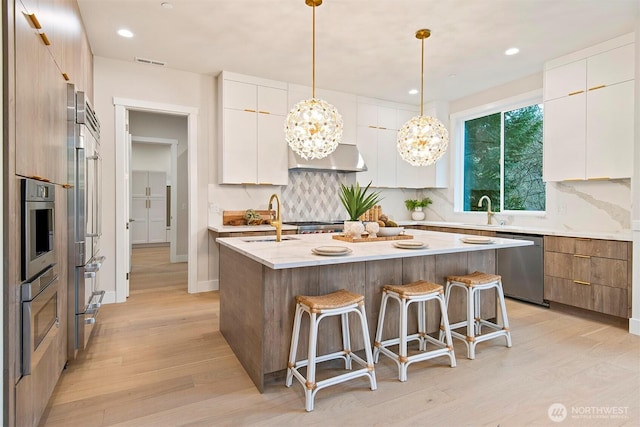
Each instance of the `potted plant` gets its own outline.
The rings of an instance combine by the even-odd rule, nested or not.
[[[346,210],[349,217],[349,221],[345,221],[344,231],[346,235],[356,238],[360,237],[360,234],[364,231],[364,227],[359,219],[363,214],[378,203],[382,199],[379,192],[369,192],[371,181],[364,189],[357,183],[348,187],[341,183],[339,196],[342,203]]]
[[[405,200],[405,205],[408,210],[412,212],[411,215],[412,219],[417,220],[424,220],[426,215],[423,209],[432,203],[431,199],[427,197],[419,200],[417,199],[411,199]]]

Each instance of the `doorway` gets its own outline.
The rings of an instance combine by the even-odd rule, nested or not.
[[[187,278],[187,292],[192,293],[197,292],[197,244],[196,240],[197,232],[197,202],[193,196],[197,188],[197,165],[196,152],[197,130],[197,109],[183,106],[120,98],[114,98],[115,114],[115,156],[123,161],[116,161],[115,179],[116,183],[116,288],[116,302],[125,302],[129,291],[130,254],[129,203],[130,182],[129,165],[131,144],[129,116],[133,113],[140,112],[170,116],[178,116],[186,119],[186,154],[183,160],[186,164],[186,198],[183,203],[177,202],[173,205],[184,205],[186,212],[186,228]],[[181,249],[176,245],[177,253]],[[175,239],[178,245],[180,239]]]

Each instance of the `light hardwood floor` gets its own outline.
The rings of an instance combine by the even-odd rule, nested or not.
[[[123,426],[354,425],[358,426],[413,425],[449,426],[470,425],[515,426],[528,425],[637,425],[640,421],[640,337],[630,335],[623,326],[507,300],[514,346],[508,350],[501,339],[479,344],[475,361],[465,359],[464,343],[456,341],[457,367],[449,368],[446,357],[409,366],[407,383],[398,382],[396,364],[384,356],[376,366],[378,391],[370,391],[365,379],[358,379],[322,390],[317,394],[314,412],[305,413],[303,392],[299,382],[287,389],[280,379],[270,382],[264,394],[258,393],[218,330],[219,301],[217,292],[189,295],[186,291],[186,264],[169,264],[167,248],[136,249],[130,296],[126,303],[106,305],[100,311],[99,322],[87,350],[65,370],[41,422],[40,426]],[[564,404],[569,414],[562,423],[553,423],[548,415],[549,406],[556,403]]]

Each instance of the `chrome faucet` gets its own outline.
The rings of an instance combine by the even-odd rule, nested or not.
[[[273,214],[272,217],[271,225],[276,228],[276,242],[280,242],[281,240],[282,221],[281,216],[281,205],[280,200],[277,194],[272,194],[269,200],[268,208],[271,212],[274,209],[272,204],[274,197],[277,203],[277,209],[275,219],[273,219]]]
[[[480,199],[478,203],[478,207],[482,207],[482,203],[484,199],[485,200],[487,201],[487,225],[491,225],[491,219],[494,214],[491,209],[491,200],[487,195],[483,195]]]

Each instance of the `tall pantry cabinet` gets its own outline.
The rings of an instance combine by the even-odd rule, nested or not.
[[[167,176],[165,172],[132,170],[131,201],[131,243],[135,244],[158,243],[167,242],[167,219],[166,215],[167,209],[166,184]]]

